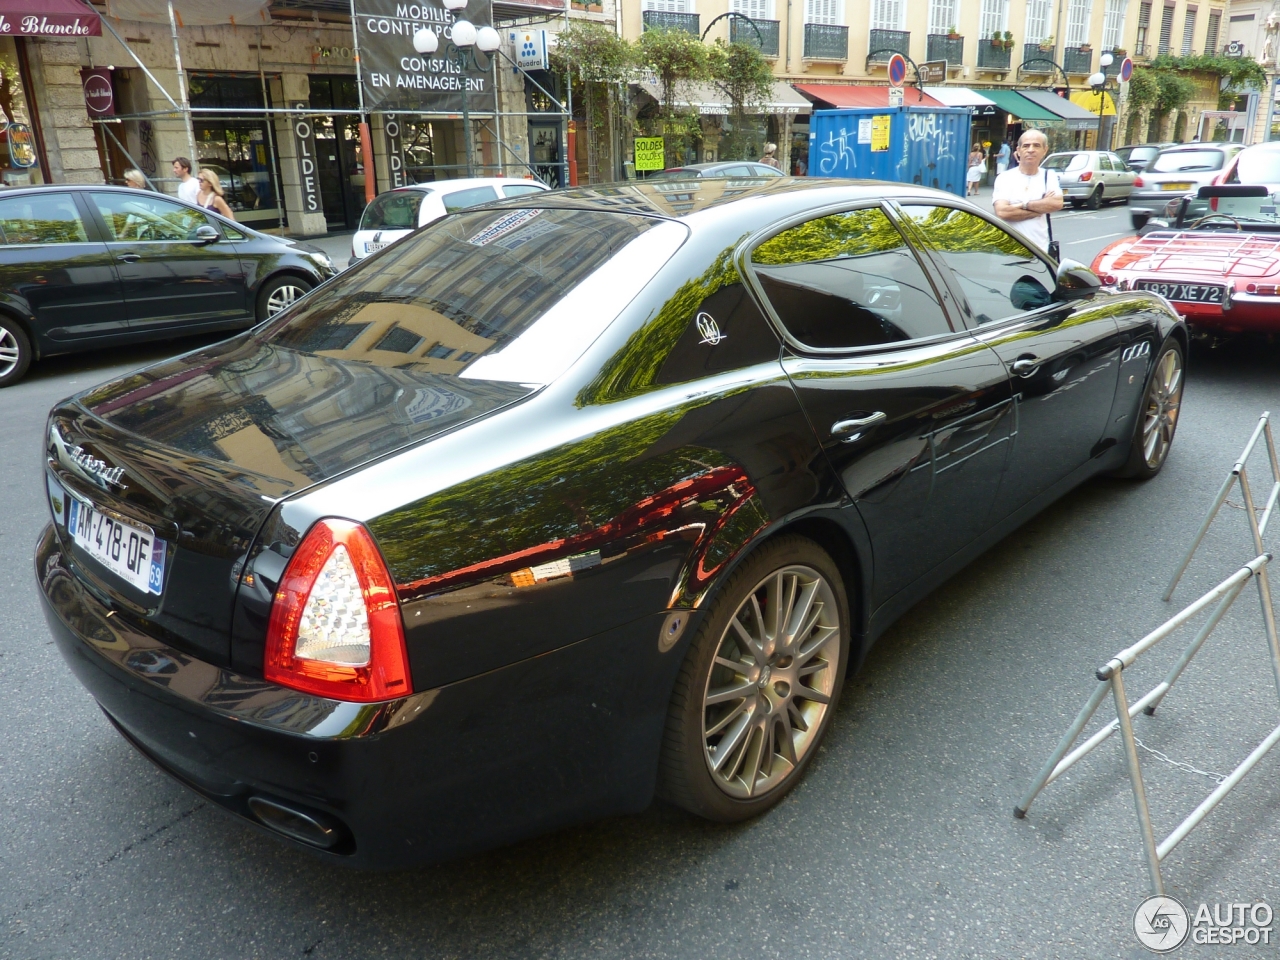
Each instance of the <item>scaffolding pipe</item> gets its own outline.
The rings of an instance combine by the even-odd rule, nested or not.
[[[167,4],[170,27],[181,102],[180,110],[182,111],[190,148],[190,158],[193,163],[197,163],[197,152],[190,110],[190,106],[184,69],[182,63],[174,9],[172,0],[168,0]]]

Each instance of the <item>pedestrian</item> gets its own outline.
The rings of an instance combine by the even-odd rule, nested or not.
[[[231,220],[235,220],[235,216],[224,198],[224,192],[217,174],[209,168],[203,168],[198,175],[199,191],[196,202],[200,207],[214,211]]]
[[[978,196],[979,187],[985,172],[985,153],[980,143],[975,142],[969,156],[966,178],[967,190],[967,196]]]
[[[172,163],[172,168],[174,175],[179,181],[177,195],[179,199],[192,204],[196,204],[200,188],[199,181],[193,175],[192,161],[188,158],[181,156],[174,159]]]
[[[139,169],[131,168],[124,172],[123,177],[126,186],[132,188],[145,191],[150,189],[145,176]]]
[[[996,170],[997,176],[1004,173],[1009,167],[1012,152],[1008,141],[1004,139],[1001,143],[997,158]]]
[[[999,218],[1014,225],[1029,240],[1041,249],[1049,250],[1052,238],[1049,214],[1063,208],[1063,196],[1057,174],[1040,166],[1048,151],[1047,137],[1039,130],[1028,130],[1022,134],[1018,146],[1018,165],[996,178],[993,193],[993,210]]]
[[[760,158],[758,162],[772,167],[781,170],[781,165],[776,155],[777,147],[777,143],[766,143],[763,154]]]
[[[807,176],[807,164],[804,158],[798,155],[796,158],[794,165],[794,176]]]

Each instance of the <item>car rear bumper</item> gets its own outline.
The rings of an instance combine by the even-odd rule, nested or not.
[[[68,571],[51,527],[43,533],[36,551],[36,570],[49,628],[64,659],[114,724],[139,751],[207,800],[280,838],[331,860],[369,869],[403,867],[484,849],[591,817],[645,808],[652,796],[664,710],[652,704],[641,723],[625,709],[608,718],[600,711],[612,694],[605,682],[586,690],[573,667],[596,674],[621,637],[617,631],[457,683],[383,703],[358,705],[302,694],[198,660],[139,630],[126,616],[105,605]],[[263,803],[296,812],[329,832],[299,839],[263,823]],[[600,754],[630,755],[630,776],[608,769]],[[658,637],[658,623],[643,619],[643,636]]]
[[[1076,199],[1086,199],[1093,194],[1099,185],[1098,183],[1088,182],[1082,183],[1065,183],[1061,184],[1064,197],[1069,200]]]
[[[1174,306],[1182,314],[1193,329],[1212,330],[1223,332],[1280,332],[1280,299],[1273,297],[1261,297],[1237,292],[1232,294],[1230,309],[1225,311],[1218,305],[1175,302]]]

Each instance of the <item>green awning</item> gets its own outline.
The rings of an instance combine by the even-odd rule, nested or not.
[[[1053,113],[1014,91],[1005,89],[984,89],[979,92],[994,102],[1001,109],[1023,121],[1039,124],[1061,124],[1063,118]]]

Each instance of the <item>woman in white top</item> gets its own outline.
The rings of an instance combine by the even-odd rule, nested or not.
[[[217,174],[208,168],[202,168],[199,173],[200,190],[197,196],[197,204],[206,209],[212,210],[229,219],[235,220],[234,214],[224,198],[223,191]]]
[[[985,173],[985,153],[980,143],[974,143],[973,148],[969,156],[969,161],[966,178],[968,196],[973,196],[978,194],[981,181]]]

